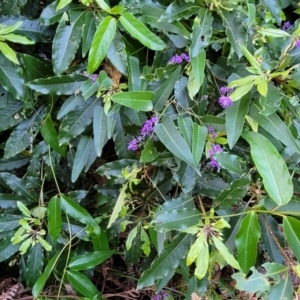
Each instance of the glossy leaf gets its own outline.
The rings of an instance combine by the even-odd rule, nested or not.
[[[249,272],[250,268],[255,265],[257,257],[257,249],[259,238],[260,240],[261,232],[256,212],[249,212],[246,217],[242,220],[239,232],[237,234],[235,239],[237,247],[238,254],[237,259],[242,270],[246,274]]]
[[[32,293],[34,297],[38,297],[41,293],[42,292],[47,281],[54,268],[58,261],[60,254],[58,251],[52,258],[51,258],[46,267],[44,270],[43,274],[41,275],[35,283],[32,289]]]
[[[92,43],[92,41],[96,31],[96,22],[92,11],[89,11],[85,13],[85,17],[84,24],[85,24],[82,31],[82,56],[84,57],[86,55],[90,48]]]
[[[154,218],[154,222],[156,225],[156,230],[159,231],[165,231],[176,230],[183,231],[187,228],[197,224],[199,223],[200,219],[199,211],[197,209],[191,208],[184,208],[182,209],[172,209],[171,211],[167,211],[157,215],[155,219]]]
[[[85,20],[84,11],[70,10],[68,16],[66,12],[63,15],[56,30],[56,33],[53,40],[52,49],[52,59],[54,72],[57,74],[61,74],[67,69],[74,58],[80,43],[81,37],[82,28]]]
[[[205,62],[205,51],[201,51],[209,44],[212,34],[212,28],[213,19],[211,10],[204,8],[200,8],[198,16],[194,20],[193,30],[191,34],[191,38],[192,42],[190,49],[190,53],[192,60],[192,67],[194,71],[195,75],[197,81],[201,84],[203,79],[203,72],[195,72],[196,69],[200,70],[204,70]],[[199,65],[200,66],[196,67],[196,60],[193,64],[193,58],[197,57]],[[199,79],[202,78],[202,80]]]
[[[268,296],[268,300],[292,300],[293,298],[293,286],[292,282],[290,278],[286,273],[283,279],[276,285],[271,288]]]
[[[51,77],[44,79],[37,79],[30,82],[26,83],[26,85],[35,91],[44,94],[67,95],[75,94],[75,93],[80,87],[86,79],[87,78],[81,75],[63,75],[61,76],[57,76]]]
[[[88,62],[88,71],[91,75],[98,68],[105,57],[107,53],[109,47],[114,37],[116,30],[116,20],[110,16],[108,16],[102,20],[97,29],[93,39],[89,53]]]
[[[66,213],[75,219],[79,221],[84,224],[91,225],[91,226],[98,227],[98,225],[94,219],[91,216],[86,209],[81,206],[76,202],[70,198],[64,195],[60,197],[60,201],[61,207],[65,212]]]
[[[61,208],[60,203],[60,198],[57,196],[55,196],[50,199],[50,201],[48,205],[48,227],[49,233],[54,243],[56,242],[61,232],[62,226]]]
[[[173,177],[174,179],[182,189],[184,191],[183,192],[187,193],[191,191],[195,186],[197,177],[198,177],[197,173],[193,170],[191,166],[190,166],[186,163],[182,161],[179,168],[176,172],[173,173]]]
[[[4,42],[0,42],[0,50],[5,57],[12,62],[18,65],[19,65],[19,62],[17,58],[16,52],[9,46]]]
[[[78,271],[87,270],[92,268],[100,264],[109,258],[114,252],[112,251],[100,250],[102,251],[96,251],[89,253],[77,256],[72,259],[71,260],[68,266],[72,271]]]
[[[166,44],[158,37],[153,33],[140,21],[134,17],[134,15],[128,13],[124,13],[119,19],[121,23],[124,27],[133,37],[137,39],[144,45],[152,50],[163,50],[166,48]]]
[[[153,285],[155,281],[162,278],[172,270],[176,269],[182,259],[186,254],[187,251],[190,246],[192,240],[191,235],[181,233],[173,239],[171,244],[164,248],[159,257],[154,260],[149,269],[144,272],[138,282],[137,289],[141,289],[145,287]]]
[[[103,107],[99,104],[97,104],[94,109],[93,124],[94,141],[96,152],[98,157],[100,157],[102,152],[103,147],[108,139],[107,134],[107,118],[104,112],[104,111]]]
[[[59,133],[59,141],[60,145],[68,142],[79,135],[84,131],[86,127],[92,123],[94,113],[94,109],[99,101],[98,99],[92,98],[86,101],[82,101],[78,106],[77,104],[76,109],[67,114],[67,115],[63,120],[60,126]]]
[[[192,141],[192,154],[194,158],[196,165],[198,165],[200,161],[202,156],[206,138],[208,132],[207,127],[203,126],[199,126],[198,124],[194,122],[193,124]]]
[[[224,189],[213,201],[214,207],[227,208],[232,206],[233,205],[238,203],[246,195],[250,181],[250,180],[251,179],[242,177],[242,178],[232,181],[229,186]]]
[[[298,153],[300,153],[300,148],[298,144],[296,142],[290,131],[283,121],[280,118],[277,114],[271,114],[267,116],[264,116],[264,115],[260,113],[260,110],[258,106],[254,104],[250,108],[249,112],[249,116],[252,118],[261,126],[272,135],[277,139],[283,143],[294,151]]]
[[[230,154],[225,152],[220,152],[222,153],[216,153],[214,156],[220,166],[221,167],[228,170],[229,172],[240,175],[241,176],[246,171],[241,168],[240,160],[238,156]]]
[[[155,91],[155,97],[153,100],[154,110],[157,111],[161,111],[165,106],[165,105],[171,94],[174,89],[175,82],[178,80],[180,73],[181,69],[182,68],[178,67],[172,73]]]
[[[11,62],[1,53],[0,54],[0,82],[4,89],[10,92],[14,95],[15,98],[20,99],[24,99],[25,95],[24,86],[24,80],[21,75],[21,70],[17,67]]]
[[[77,291],[83,296],[91,298],[99,294],[99,292],[93,283],[83,274],[79,272],[75,271],[68,270],[66,275],[68,280]]]
[[[259,133],[249,132],[245,132],[242,136],[250,144],[251,148],[251,155],[257,169],[263,179],[264,186],[266,190],[273,200],[279,205],[283,205],[287,203],[291,200],[293,193],[293,186],[289,172],[285,162],[271,142],[266,138]]]
[[[132,108],[139,111],[151,111],[153,107],[152,101],[156,95],[152,92],[148,91],[141,92],[135,91],[131,91],[133,92],[123,92],[115,94],[112,96],[112,100],[115,102],[124,106]]]
[[[228,107],[225,111],[226,121],[226,128],[228,144],[231,150],[238,140],[242,132],[245,120],[246,114],[247,116],[249,106],[251,99],[251,95],[252,94],[248,93],[239,100],[238,101],[234,101],[232,106]]]
[[[160,140],[166,147],[170,152],[193,167],[195,166],[194,158],[193,157],[191,151],[189,147],[183,138],[179,133],[176,128],[172,120],[168,117],[164,117],[160,123],[155,126],[154,130],[156,134]]]
[[[293,252],[293,253],[299,262],[300,258],[300,251],[299,253],[300,245],[300,226],[299,228],[300,223],[296,218],[292,217],[284,217],[283,220],[283,224],[284,234],[289,246]]]
[[[199,85],[200,86],[202,85],[204,78],[205,74],[204,74],[206,58],[206,52],[203,50],[201,50],[197,56],[191,58],[191,60],[192,68],[195,79]]]
[[[43,265],[44,265],[44,256],[43,249],[40,243],[37,243],[29,249],[28,254],[27,261],[26,278],[28,286],[33,286],[37,279],[41,274]]]

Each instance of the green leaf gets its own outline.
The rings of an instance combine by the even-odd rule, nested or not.
[[[163,117],[161,123],[155,125],[154,130],[156,134],[160,140],[170,152],[193,167],[195,167],[195,163],[190,149],[188,145],[178,131],[173,121],[168,117]]]
[[[232,275],[232,278],[236,280],[236,282],[237,282],[235,287],[240,290],[252,293],[267,291],[270,289],[270,283],[265,274],[262,274],[257,271],[253,266],[251,269],[252,273],[250,277],[246,279],[246,274],[242,273],[236,273]]]
[[[282,14],[281,10],[279,6],[279,3],[275,0],[264,0],[264,3],[271,13],[272,15],[275,19],[278,25],[280,25],[282,20]]]
[[[220,152],[222,153],[216,153],[213,157],[217,159],[219,165],[223,168],[227,170],[232,173],[237,174],[241,176],[244,172],[245,174],[245,170],[242,170],[241,165],[239,161],[239,157],[235,155],[224,152]]]
[[[31,218],[31,214],[27,207],[21,202],[19,201],[17,201],[17,205],[19,210],[21,211],[23,215],[29,218]]]
[[[126,13],[119,18],[119,19],[121,23],[124,27],[132,36],[133,37],[137,39],[144,45],[152,50],[154,50],[158,51],[163,50],[166,48],[166,44],[146,27],[142,22],[135,18],[132,14]]]
[[[14,156],[18,154],[24,150],[30,145],[30,141],[32,141],[39,132],[39,128],[45,113],[45,107],[40,106],[33,115],[24,120],[15,128],[6,142],[4,158],[7,159]]]
[[[76,91],[80,88],[84,81],[86,81],[86,77],[85,77],[81,75],[60,75],[58,76],[50,77],[43,79],[37,79],[26,83],[26,85],[35,91],[44,94],[67,95],[75,94]]]
[[[198,3],[194,2],[193,3],[185,1],[176,1],[167,7],[167,8],[160,18],[160,21],[163,21],[172,22],[176,20],[179,20],[188,18],[199,11],[200,7]]]
[[[84,11],[70,10],[69,13],[69,17],[66,12],[63,15],[56,30],[56,33],[53,40],[52,49],[52,60],[54,72],[57,74],[61,74],[66,71],[70,64],[73,60],[80,43],[81,37],[82,28],[84,24],[85,18]]]
[[[22,21],[18,21],[12,25],[0,24],[0,35],[2,35],[10,33],[15,31],[21,26],[23,22]]]
[[[170,271],[176,269],[182,259],[186,254],[190,246],[192,240],[192,236],[187,234],[181,233],[172,240],[171,244],[165,247],[159,256],[159,257],[154,260],[149,269],[142,273],[142,275],[138,282],[137,289],[142,289],[143,287],[147,287],[153,285],[155,281],[160,279],[167,275]]]
[[[2,262],[13,256],[19,249],[20,245],[19,244],[15,245],[12,244],[11,239],[14,233],[14,232],[10,234],[0,241],[0,262]],[[1,220],[0,223],[1,225]]]
[[[10,173],[1,172],[0,175],[0,182],[3,181],[12,191],[20,196],[24,197],[30,201],[32,201],[37,202],[38,198],[38,196],[36,192],[30,188],[30,186],[26,184],[25,180],[19,178],[15,175]]]
[[[128,182],[122,186],[122,189],[121,189],[115,205],[112,213],[110,217],[109,222],[107,226],[107,228],[110,228],[113,223],[115,222],[125,203],[125,199],[127,198],[126,191],[128,187]]]
[[[299,262],[300,258],[300,221],[293,217],[286,217],[286,215],[283,219],[283,225],[284,235],[287,241],[289,246],[293,252],[293,253]]]
[[[220,208],[228,208],[233,206],[231,205],[237,204],[246,195],[250,181],[250,180],[251,179],[242,177],[243,178],[237,179],[235,180],[230,183],[229,187],[227,187],[213,200],[214,207],[220,206]]]
[[[0,232],[3,232],[10,231],[16,228],[20,227],[19,220],[20,220],[22,216],[18,215],[0,215]]]
[[[69,268],[73,271],[78,271],[87,270],[92,268],[100,264],[109,258],[114,252],[112,251],[103,250],[99,251],[95,251],[74,257],[69,263],[68,268]]]
[[[28,286],[32,287],[36,281],[37,279],[41,274],[42,268],[44,264],[44,256],[43,249],[40,243],[37,243],[29,249],[26,266],[27,267],[26,272],[26,281],[28,285]]]
[[[231,45],[234,52],[236,52],[239,58],[241,58],[243,54],[240,43],[245,44],[247,44],[247,35],[242,22],[238,15],[233,16],[231,12],[223,10],[218,10],[218,12],[222,18],[224,27],[226,28],[225,32],[226,32],[227,39]]]
[[[59,0],[59,2],[58,2],[56,10],[59,10],[63,8],[72,2],[72,0]]]
[[[92,217],[85,208],[84,208],[76,202],[70,198],[65,195],[64,195],[60,197],[60,201],[61,207],[65,212],[73,218],[81,222],[81,223],[93,226],[97,229],[99,227],[95,220]]]
[[[130,92],[125,92],[117,93],[112,96],[112,101],[113,101],[121,105],[132,108],[139,111],[151,111],[153,108],[152,100],[154,99],[155,95],[153,92],[147,91],[134,91]]]
[[[59,146],[59,144],[58,135],[53,123],[52,119],[51,121],[51,116],[49,115],[46,120],[44,120],[42,124],[41,131],[40,131],[45,141],[57,152],[63,157],[65,156],[66,149],[62,146]]]
[[[67,114],[67,115],[63,120],[60,126],[59,133],[59,141],[60,145],[68,142],[82,133],[86,128],[86,127],[92,123],[94,113],[94,109],[99,102],[99,99],[91,98],[86,101],[82,101],[79,105],[76,106],[76,109]]]
[[[25,54],[21,53],[20,56],[24,65],[24,72],[29,75],[28,76],[29,79],[26,76],[26,80],[33,80],[36,79],[48,77],[53,75],[53,72],[51,67],[43,61],[32,56]]]
[[[156,230],[160,232],[161,231],[165,231],[176,230],[183,231],[187,228],[192,226],[198,224],[200,220],[200,215],[198,210],[194,208],[184,208],[180,209],[175,209],[158,214],[153,221],[156,225]]]
[[[201,50],[197,56],[191,58],[191,60],[192,68],[195,79],[199,85],[200,86],[202,85],[205,74],[204,74],[206,59],[206,53],[204,49],[202,50]]]
[[[272,217],[268,215],[264,214],[261,215],[260,216],[260,220],[261,231],[262,245],[267,251],[268,255],[271,259],[273,261],[277,263],[281,264],[285,261],[284,260],[283,256],[277,244],[277,241],[281,247],[284,247],[284,242],[283,238],[282,233],[279,228],[279,225],[276,220]],[[277,240],[276,242],[274,239],[274,235]],[[271,202],[275,205],[273,201]]]
[[[215,236],[213,236],[212,239],[216,248],[220,254],[229,265],[238,270],[241,270],[241,268],[238,262],[234,257],[229,251],[227,247],[223,244],[219,238]]]
[[[244,132],[242,135],[243,138],[247,140],[251,147],[251,155],[257,169],[263,179],[263,183],[266,190],[273,200],[279,205],[283,205],[289,202],[293,195],[293,187],[292,180],[285,162],[271,142],[266,138],[259,133],[249,132]]]
[[[195,72],[195,69],[204,70],[205,62],[205,53],[204,48],[208,46],[210,42],[211,36],[212,38],[213,19],[211,10],[201,7],[199,11],[199,15],[194,19],[193,30],[191,34],[191,39],[192,43],[190,47],[190,53],[192,60],[192,67],[194,71],[196,79],[200,84],[202,84],[203,76],[203,72]],[[197,59],[201,64],[196,68],[196,60],[193,65],[193,58],[198,57]],[[198,74],[197,76],[196,73],[200,74],[200,78]],[[202,78],[201,81],[198,79]]]
[[[267,131],[273,136],[288,147],[292,149],[294,151],[298,153],[300,153],[300,148],[296,141],[295,140],[289,129],[286,125],[277,114],[274,113],[267,116],[264,116],[264,115],[260,113],[260,110],[258,106],[254,104],[250,106],[249,112],[249,116],[254,120],[263,128]]]
[[[97,29],[93,39],[89,53],[88,62],[88,72],[91,74],[98,68],[105,57],[116,32],[116,19],[111,17],[112,16],[107,16],[102,20]]]
[[[79,272],[75,271],[68,270],[67,273],[67,278],[68,280],[76,290],[77,291],[83,296],[91,298],[99,294],[99,292],[93,283],[83,274]]]
[[[232,106],[228,107],[225,111],[226,121],[226,128],[228,144],[231,150],[238,140],[242,132],[245,120],[245,118],[248,112],[249,106],[251,99],[251,95],[252,94],[248,93],[239,100],[238,101],[234,101]]]
[[[192,145],[192,132],[193,122],[191,117],[187,117],[179,116],[178,119],[178,123],[180,132],[183,136],[190,149],[191,149]]]
[[[257,31],[261,34],[267,36],[276,38],[285,37],[290,37],[290,35],[289,33],[285,31],[280,29],[270,28],[261,28]]]
[[[82,32],[82,57],[85,57],[87,53],[90,49],[92,42],[94,36],[96,31],[96,20],[92,11],[87,11],[85,14],[84,26]]]
[[[242,221],[239,231],[237,234],[235,239],[237,247],[238,255],[237,259],[242,271],[246,274],[248,273],[251,267],[255,265],[257,257],[257,250],[258,242],[261,236],[261,232],[258,220],[258,215],[254,212],[250,212]]]
[[[142,162],[151,162],[155,160],[155,159],[158,155],[159,154],[156,149],[154,145],[153,139],[149,139],[145,144],[143,149],[141,153],[140,160]]]
[[[21,75],[21,70],[17,67],[11,62],[6,59],[5,56],[0,53],[0,82],[4,89],[10,92],[14,95],[15,98],[20,99],[24,99],[25,95],[24,85],[24,81]]]
[[[174,86],[180,75],[181,69],[179,65],[171,74],[155,91],[155,98],[153,99],[154,111],[158,112],[164,109],[166,102],[169,98],[171,94],[174,89]]]
[[[254,85],[254,80],[250,82],[241,86],[237,87],[230,96],[230,98],[234,101],[241,99],[244,96],[251,90]]]
[[[97,155],[99,157],[101,156],[102,150],[104,146],[108,139],[107,134],[107,117],[105,113],[103,108],[99,102],[95,107],[94,110],[93,122],[93,126],[94,142]]]
[[[16,52],[9,46],[4,42],[0,42],[0,50],[4,56],[12,62],[18,65],[19,65],[19,62],[17,58]]]
[[[194,160],[197,166],[199,164],[202,156],[208,130],[207,127],[203,126],[199,126],[198,124],[194,122],[193,124],[192,141],[192,154],[194,158]]]
[[[287,273],[284,277],[277,285],[276,285],[271,288],[268,296],[268,300],[293,300],[293,285],[291,280]]]
[[[56,264],[59,258],[60,254],[58,251],[52,258],[51,258],[46,267],[43,273],[38,279],[35,283],[32,289],[32,294],[34,297],[38,297],[42,292],[46,283]]]
[[[81,136],[80,139],[75,156],[72,170],[71,181],[74,182],[77,180],[80,174],[87,162],[89,158],[90,153],[86,150],[88,150],[88,145],[90,138],[86,136]]]
[[[264,97],[266,97],[266,96],[268,92],[268,84],[266,80],[262,79],[261,79],[257,85],[257,89],[260,94]]]
[[[268,92],[266,96],[261,96],[259,102],[260,103],[262,107],[262,111],[260,111],[260,114],[267,116],[276,112],[276,111],[280,105],[282,97],[282,95],[279,89],[275,86],[273,82],[268,82]]]
[[[15,43],[17,43],[25,45],[30,45],[34,44],[34,41],[29,40],[28,38],[20,35],[14,34],[7,34],[4,36],[5,40]]]
[[[199,279],[203,279],[205,276],[207,272],[207,270],[209,266],[209,247],[206,241],[204,241],[201,246],[200,252],[196,260],[195,276]]]
[[[50,236],[55,244],[61,232],[62,226],[61,208],[60,203],[60,198],[57,196],[53,196],[50,200],[48,206],[48,228]]]
[[[260,65],[253,55],[248,51],[246,47],[242,46],[241,47],[241,48],[245,57],[246,57],[251,66],[258,72],[262,72],[261,69]]]

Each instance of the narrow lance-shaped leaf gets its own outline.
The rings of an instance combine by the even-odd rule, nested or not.
[[[227,108],[226,108],[225,112],[226,120],[226,128],[228,144],[231,149],[232,149],[235,144],[238,140],[242,132],[245,120],[248,110],[251,99],[251,94],[249,93],[244,96],[240,100],[233,102],[233,105]]]
[[[188,145],[184,139],[180,134],[177,129],[173,121],[168,117],[164,117],[160,123],[155,126],[154,130],[156,134],[160,140],[166,147],[170,152],[193,167],[195,167],[195,163],[190,149]]]
[[[58,26],[56,30],[55,36],[53,40],[52,49],[52,60],[54,72],[57,74],[61,74],[67,69],[74,58],[77,50],[79,46],[81,38],[82,27],[84,23],[85,18],[84,11],[70,10],[69,13],[69,18],[67,14],[68,13],[64,13]],[[70,23],[67,25],[65,24]]]
[[[191,37],[192,45],[191,43],[190,51],[191,57],[197,57],[201,52],[203,53],[204,48],[209,44],[212,34],[212,27],[213,19],[211,10],[204,8],[200,8],[199,13],[199,15],[195,18],[192,32]],[[204,53],[204,59],[205,57],[205,51]]]
[[[108,16],[102,20],[97,29],[93,39],[89,53],[88,62],[88,72],[91,74],[98,68],[105,57],[116,32],[116,19],[111,17],[112,16]]]
[[[192,154],[194,158],[196,164],[197,166],[200,162],[202,155],[208,131],[207,127],[198,125],[198,124],[194,122],[193,124],[192,141]]]
[[[238,255],[237,259],[241,267],[242,271],[246,274],[248,273],[251,267],[255,265],[257,256],[257,249],[259,238],[260,240],[261,232],[256,212],[250,212],[242,221],[239,231],[237,234],[235,239],[237,247]]]
[[[60,198],[56,196],[55,196],[51,198],[51,199],[48,206],[48,227],[49,233],[54,243],[56,242],[61,232],[62,226],[61,209],[60,202]]]
[[[273,200],[279,205],[283,205],[289,202],[293,195],[293,187],[292,180],[285,162],[284,160],[270,141],[259,133],[249,132],[244,132],[242,135],[243,138],[247,140],[251,147],[251,155],[257,169],[263,179],[263,183],[266,190]]]
[[[126,13],[125,13],[119,19],[121,23],[124,27],[133,37],[137,39],[144,45],[152,50],[154,50],[158,51],[163,50],[166,48],[166,44],[158,37],[145,26],[142,22],[135,18],[132,14]]]
[[[155,95],[153,92],[147,91],[141,91],[143,92],[137,91],[133,91],[131,92],[123,92],[115,94],[112,96],[112,100],[117,103],[127,107],[129,107],[139,111],[151,111],[153,107],[153,103],[150,101],[154,99]]]
[[[300,250],[300,221],[293,217],[284,217],[283,219],[283,223],[284,235],[287,241],[289,246],[293,252],[293,253],[299,262],[300,259],[300,253],[299,248]]]
[[[138,283],[138,289],[149,286],[153,285],[155,281],[160,279],[167,275],[170,271],[176,269],[180,262],[185,256],[190,245],[192,240],[192,236],[188,234],[181,233],[173,239],[171,244],[164,248],[159,257],[154,260],[150,268],[143,273]]]

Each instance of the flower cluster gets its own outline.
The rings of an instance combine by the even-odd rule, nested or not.
[[[220,88],[220,90],[221,96],[218,101],[220,105],[224,108],[226,108],[232,105],[233,103],[233,102],[229,95],[230,95],[231,92],[232,94],[233,88],[228,88],[224,86]]]
[[[128,146],[128,150],[137,151],[140,147],[142,143],[145,139],[146,137],[151,135],[153,131],[154,127],[154,125],[158,123],[158,116],[154,115],[154,116],[147,120],[143,125],[140,131],[140,135],[129,142]]]
[[[281,26],[282,30],[287,31],[291,26],[291,25],[289,21],[286,22],[285,21],[282,27]]]
[[[180,55],[177,54],[170,59],[170,64],[179,64],[183,62],[188,62],[190,61],[190,57],[185,53],[183,53]]]
[[[89,73],[85,71],[83,74],[85,76],[91,79],[93,84],[97,81],[98,77],[98,74],[89,74]]]
[[[300,39],[298,39],[297,41],[296,39],[295,45],[298,49],[300,46]]]
[[[211,159],[210,163],[211,167],[219,169],[218,170],[219,172],[220,168],[220,167],[216,159],[212,156],[217,153],[223,152],[223,150],[219,144],[212,143],[211,145],[211,149],[209,151],[209,158]],[[216,138],[217,136],[217,135],[213,127],[209,127],[208,130],[212,137],[212,138]]]
[[[166,293],[167,292],[161,291],[153,297],[152,296],[151,300],[162,300],[168,297],[168,294]]]

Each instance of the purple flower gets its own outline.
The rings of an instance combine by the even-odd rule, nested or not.
[[[171,58],[170,63],[173,64],[177,64],[182,63],[182,58],[178,55],[177,54]]]
[[[136,151],[138,150],[140,145],[138,144],[140,143],[138,139],[134,139],[130,141],[128,145],[128,150]]]
[[[180,55],[177,54],[175,55],[170,59],[170,63],[173,64],[177,64],[181,63],[185,61],[185,62],[189,62],[190,61],[190,57],[185,53],[183,53]]]
[[[299,39],[295,42],[295,46],[299,48],[300,46],[300,39]]]
[[[224,151],[223,150],[219,144],[213,144],[214,149],[215,153],[219,153]]]
[[[216,138],[217,136],[217,135],[213,127],[209,127],[208,130],[212,137],[212,138]]]
[[[220,167],[216,159],[214,158],[212,158],[210,164],[213,168],[218,168],[216,169],[220,170]]]
[[[220,92],[223,96],[224,95],[227,93],[227,88],[228,87],[224,86],[220,88]]]
[[[287,30],[291,27],[291,25],[289,21],[288,21],[284,23],[282,27],[282,30],[286,31]]]
[[[98,74],[93,74],[88,77],[91,79],[93,84],[96,82],[98,78]]]
[[[209,151],[209,155],[210,157],[214,155],[215,153],[214,149],[210,149]]]
[[[224,108],[230,107],[233,103],[232,99],[228,96],[222,95],[219,99],[218,101],[220,105]]]

